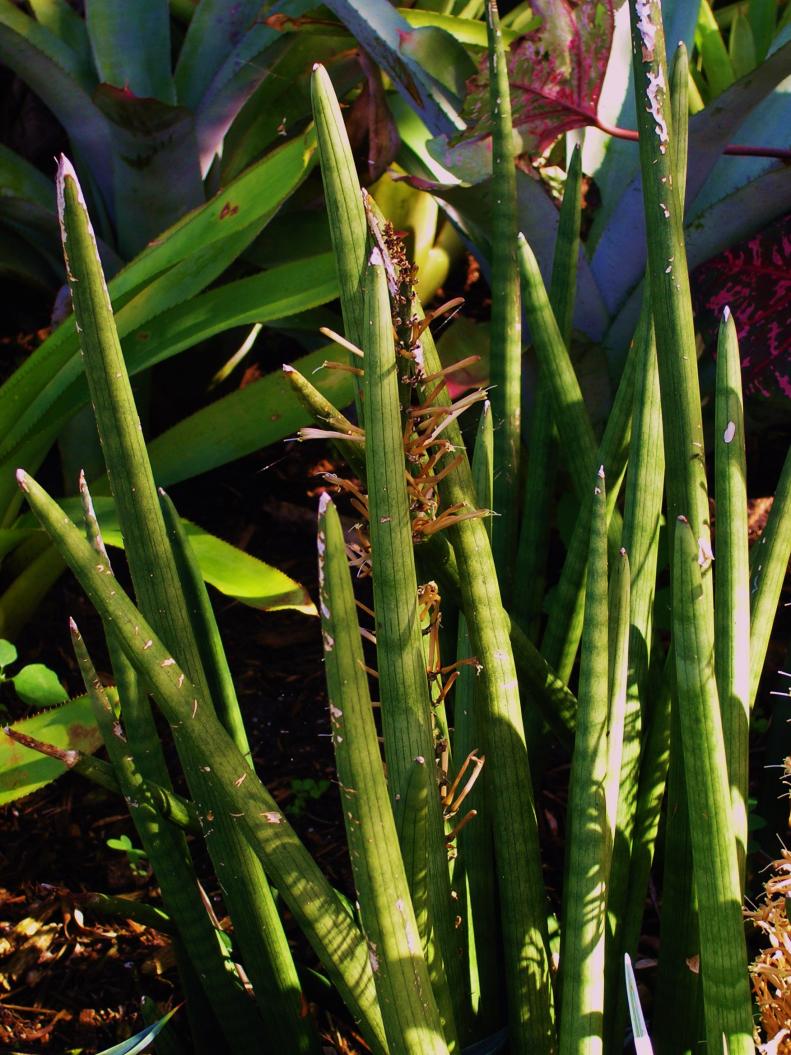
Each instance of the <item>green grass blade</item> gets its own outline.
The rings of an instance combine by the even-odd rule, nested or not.
[[[496,0],[488,0],[487,17],[490,105],[492,116],[492,194],[497,206],[492,212],[491,255],[491,283],[492,301],[491,316],[490,397],[495,425],[494,458],[496,466],[493,507],[499,515],[492,532],[495,561],[501,580],[501,589],[506,599],[510,594],[511,569],[517,538],[517,519],[521,438],[521,317],[520,288],[516,249],[517,227],[516,176],[509,80],[505,49]]]
[[[567,820],[567,862],[561,946],[561,979],[559,1055],[595,1050],[595,1038],[603,1034],[604,1004],[604,973],[602,969],[605,942],[606,894],[611,849],[606,794],[608,699],[608,631],[607,526],[604,471],[600,468],[592,510],[577,724],[570,780]]]
[[[384,266],[370,263],[365,280],[364,394],[366,410],[366,466],[378,667],[382,722],[390,793],[396,818],[406,795],[415,757],[434,758],[435,749],[430,697],[419,621],[417,585],[405,464],[396,356],[390,300]],[[449,1047],[456,1048],[456,1021],[462,1011],[460,1003],[453,1008],[450,1003],[452,995],[460,1002],[464,993],[459,983],[443,977],[452,963],[459,974],[459,957],[453,954],[458,937],[453,928],[448,870],[439,796],[431,796],[428,803],[429,847],[428,874],[431,924],[438,956],[434,980],[435,992],[444,1020]]]
[[[328,496],[324,495],[319,510],[319,566],[323,640],[333,738],[356,888],[384,1025],[391,1055],[447,1054],[448,1050],[423,953],[398,842],[389,791],[385,781],[369,693],[353,592],[339,518]],[[413,759],[412,767],[426,765]]]
[[[688,521],[678,520],[675,525],[673,583],[673,622],[680,731],[683,746],[695,884],[699,906],[701,972],[707,1039],[710,1050],[718,1049],[724,1035],[731,1055],[753,1053],[751,997],[747,969],[747,955],[741,908],[741,889],[721,720],[713,662],[714,646],[701,578],[699,544]]]
[[[40,523],[56,544],[102,618],[112,620],[127,656],[153,693],[174,734],[180,754],[191,753],[203,769],[202,797],[196,799],[203,825],[215,823],[220,810],[234,821],[256,852],[353,1015],[359,1020],[367,1041],[376,1055],[385,1055],[386,1050],[367,950],[359,931],[321,871],[297,837],[274,800],[249,767],[204,698],[196,696],[195,689],[170,652],[116,581],[97,571],[94,551],[46,492],[21,469],[16,477]]]
[[[578,145],[573,148],[568,166],[561,207],[549,293],[550,302],[562,337],[566,346],[570,348],[577,281],[577,276],[580,246],[582,169],[581,151]]]
[[[717,531],[717,559],[715,565],[715,665],[733,804],[733,817],[742,887],[744,887],[748,830],[750,631],[750,609],[745,438],[740,358],[736,328],[730,311],[726,308],[721,322],[718,343],[714,442]]]
[[[167,1025],[179,1007],[175,1007],[152,1025],[148,1025],[141,1031],[112,1047],[102,1051],[99,1055],[140,1055]]]
[[[753,548],[750,559],[751,626],[750,651],[750,676],[749,699],[751,707],[755,701],[781,591],[791,553],[791,450],[786,457],[776,490],[773,504],[762,536]]]
[[[732,64],[735,79],[738,80],[751,72],[757,66],[756,55],[756,47],[751,24],[748,18],[737,11],[731,25],[728,53]]]

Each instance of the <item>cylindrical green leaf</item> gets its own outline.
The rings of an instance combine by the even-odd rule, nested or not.
[[[456,554],[462,608],[467,621],[472,649],[480,664],[480,692],[484,707],[487,757],[496,760],[485,777],[491,806],[504,951],[504,971],[508,996],[510,1044],[515,1055],[548,1052],[554,1047],[553,1000],[547,954],[547,907],[543,889],[535,809],[516,670],[509,635],[511,627],[503,608],[486,527],[479,517],[452,525],[447,532]],[[439,484],[444,504],[473,510],[477,507],[470,467],[457,421],[450,422],[444,434],[462,459]],[[430,374],[441,368],[431,333],[424,332],[422,339],[426,370]],[[446,390],[435,396],[438,406],[451,403]],[[525,705],[534,706],[535,701],[528,698]]]
[[[542,607],[551,514],[551,503],[557,457],[557,433],[552,414],[552,400],[547,379],[539,368],[535,389],[528,443],[528,466],[525,481],[522,520],[517,561],[517,588],[514,593],[512,611],[534,638]],[[573,311],[575,300],[581,214],[581,152],[578,145],[573,150],[567,173],[559,219],[549,294],[550,301],[563,341],[570,347]]]
[[[237,943],[260,1006],[267,1009],[268,1028],[296,1050],[311,1051],[317,1049],[317,1040],[300,1014],[302,993],[291,951],[266,876],[261,868],[256,868],[255,904],[247,917],[248,923],[256,928],[255,940],[251,942],[249,934],[241,929],[237,934]],[[201,653],[209,691],[219,719],[247,763],[252,767],[253,759],[241,712],[209,596],[195,556],[173,503],[164,492],[160,492],[162,508],[184,592],[184,603],[188,610]],[[261,955],[260,943],[264,944],[267,955]]]
[[[141,607],[184,666],[207,708],[211,706],[211,695],[203,667],[200,649],[185,603],[176,561],[168,538],[90,221],[73,168],[65,158],[61,158],[57,184],[59,213],[67,271],[86,372],[110,480],[124,537],[130,572]],[[293,991],[294,967],[287,975],[274,949],[284,950],[290,961],[282,926],[267,898],[260,861],[224,811],[215,818],[208,846],[250,972],[258,975],[260,982],[279,994],[290,992],[290,999],[267,1001],[265,993],[258,996],[268,1013],[273,1033],[297,1052],[310,1052],[318,1042],[301,1013],[299,994]],[[196,801],[204,798],[205,772],[190,756],[183,760]]]
[[[709,517],[697,359],[683,228],[683,207],[678,194],[679,177],[667,86],[669,81],[660,0],[630,0],[634,76],[647,241],[652,313],[654,318],[664,425],[669,521],[686,514],[704,552],[710,552]],[[712,587],[706,587],[710,605]]]
[[[714,443],[717,559],[715,563],[715,665],[733,804],[733,822],[736,835],[741,881],[744,886],[748,831],[750,633],[749,569],[745,440],[740,357],[735,324],[727,306],[720,327],[718,345]]]
[[[332,731],[352,865],[368,951],[391,1055],[447,1055],[448,1051],[424,956],[397,837],[394,818],[387,790],[370,699],[356,609],[339,518],[327,494],[320,503],[318,543],[322,629]],[[412,760],[412,767],[426,765],[425,758]]]
[[[607,824],[611,850],[615,843],[621,778],[628,675],[628,652],[630,621],[630,565],[626,549],[622,549],[611,573],[609,590],[608,623],[609,674],[608,755],[606,773]]]
[[[486,791],[486,766],[463,804],[463,811],[476,810],[476,817],[462,829],[457,838],[458,855],[457,867],[461,869],[467,887],[469,927],[468,952],[472,1007],[474,1018],[474,1038],[479,1039],[494,1032],[500,1019],[502,999],[502,970],[496,944],[491,940],[497,929],[495,883],[491,812]],[[454,722],[453,751],[457,770],[474,750],[480,752],[486,741],[485,722],[485,703],[480,696],[480,684],[475,665],[461,666],[454,690]],[[487,401],[481,414],[472,465],[472,471],[477,503],[484,510],[492,505],[493,448],[492,439],[493,426],[491,409]],[[465,616],[460,613],[456,657],[460,662],[474,657]]]
[[[415,757],[433,761],[435,752],[430,698],[419,619],[417,581],[414,558],[392,317],[385,270],[381,263],[370,263],[365,281],[364,389],[366,409],[366,463],[379,688],[390,797],[397,818],[405,798]],[[439,795],[428,800],[428,869],[430,920],[440,958],[432,964],[437,999],[445,1022],[449,1046],[456,1044],[451,997],[460,1001],[463,995],[460,979],[444,981],[443,974],[452,968],[460,976],[460,957],[453,952],[459,938],[453,924],[451,896]],[[381,257],[377,248],[372,259]]]
[[[632,434],[625,491],[623,544],[630,557],[630,619],[627,696],[620,773],[619,802],[608,895],[608,915],[611,939],[607,964],[608,1007],[615,1008],[609,1044],[618,1045],[624,1033],[627,1009],[621,974],[623,954],[633,955],[634,917],[641,919],[668,759],[658,747],[662,740],[657,724],[663,707],[657,700],[645,750],[647,785],[640,796],[643,710],[648,698],[648,675],[653,633],[652,621],[664,479],[664,457],[658,375],[652,320],[648,320],[650,332],[640,351],[635,386]],[[640,816],[639,846],[633,858],[632,845]]]
[[[516,251],[517,225],[516,171],[507,60],[496,0],[487,0],[490,110],[492,114],[492,207],[491,344],[490,369],[492,414],[495,424],[494,443],[495,447],[494,508],[499,515],[492,531],[495,560],[504,596],[510,596],[511,567],[516,546],[520,448],[521,444],[521,312],[519,276]]]
[[[357,346],[362,347],[364,330],[363,313],[363,278],[366,266],[367,225],[354,160],[340,108],[328,74],[323,66],[315,64],[311,83],[311,98],[316,129],[325,199],[339,280],[341,305],[346,338]],[[357,410],[359,415],[362,409],[358,388]]]
[[[699,907],[700,955],[707,1043],[710,1051],[719,1050],[724,1040],[731,1055],[754,1052],[751,996],[747,968],[747,955],[741,907],[741,887],[731,808],[731,797],[713,659],[714,648],[702,585],[699,544],[689,523],[681,517],[674,523],[673,620],[678,708],[689,816],[695,888]]]
[[[604,1009],[604,970],[606,893],[611,845],[608,828],[606,790],[608,699],[608,606],[606,511],[604,471],[600,468],[594,494],[591,525],[576,734],[571,771],[567,820],[567,860],[560,962],[561,980],[559,1055],[601,1052]]]
[[[582,497],[581,506],[554,596],[541,644],[541,653],[564,681],[570,678],[581,636],[584,605],[585,575],[588,551],[591,512],[593,496],[587,494]],[[607,506],[610,552],[613,556],[613,542],[620,544],[621,531],[620,514],[615,505],[623,479],[631,430],[634,387],[644,347],[650,339],[648,312],[643,309],[597,454],[598,463],[604,467],[608,477]]]
[[[554,315],[535,255],[524,237],[521,233],[518,240],[519,263],[525,314],[540,368],[543,372],[551,391],[553,416],[559,433],[562,456],[570,473],[573,485],[581,502],[588,496],[587,482],[594,467],[596,444],[579,385],[568,351]]]
[[[255,851],[351,1012],[355,1015],[373,1052],[383,1055],[387,1052],[368,956],[359,931],[325,876],[299,840],[277,804],[248,765],[204,699],[200,698],[173,656],[116,581],[97,570],[94,550],[46,492],[21,469],[16,478],[35,514],[82,585],[101,617],[113,622],[126,653],[139,675],[150,687],[161,710],[170,725],[180,754],[191,753],[203,771],[202,798],[196,802],[204,825],[215,823],[220,811],[237,827],[245,840]]]

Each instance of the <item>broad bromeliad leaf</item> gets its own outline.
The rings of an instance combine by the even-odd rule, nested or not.
[[[222,593],[252,607],[268,611],[289,608],[311,615],[318,614],[305,588],[278,569],[211,534],[192,522],[183,519],[182,523],[194,551],[204,580],[214,586]],[[101,525],[103,538],[107,545],[123,548],[124,544],[113,498],[94,494],[94,506]],[[81,503],[76,499],[63,499],[60,506],[78,523],[81,517]],[[33,528],[33,517],[26,513],[18,522],[18,526]]]
[[[533,8],[542,21],[511,46],[507,60],[512,93],[513,126],[522,139],[522,153],[541,155],[565,132],[597,122],[597,107],[612,42],[614,21],[612,0],[584,0],[576,6],[568,0],[534,0]],[[467,120],[468,128],[461,138],[466,139],[488,135],[491,129],[487,56],[482,56],[479,74],[470,80],[462,114]]]
[[[88,696],[82,696],[51,709],[13,723],[14,730],[64,750],[77,750],[84,753],[94,753],[102,743],[94,718],[91,704]],[[0,806],[30,794],[63,774],[66,767],[57,759],[22,746],[0,732]]]
[[[693,286],[697,312],[705,337],[716,341],[717,328],[724,308],[729,307],[736,324],[743,369],[745,395],[782,403],[782,411],[787,418],[791,396],[791,276],[791,218],[785,216],[750,240],[737,245],[697,268],[693,275]]]

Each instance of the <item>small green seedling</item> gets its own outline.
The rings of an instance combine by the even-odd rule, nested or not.
[[[16,675],[6,674],[6,668],[16,663],[18,656],[16,647],[10,642],[0,638],[0,683],[12,683],[17,696],[28,706],[40,708],[52,707],[67,700],[68,694],[61,684],[55,672],[43,664],[37,663],[25,665]]]
[[[289,783],[293,798],[286,808],[286,812],[296,817],[300,816],[304,813],[309,802],[317,800],[323,796],[330,786],[330,781],[325,779],[317,780],[313,778],[295,778]]]
[[[123,836],[108,838],[106,844],[109,848],[125,852],[127,856],[130,869],[133,875],[138,878],[143,878],[147,876],[149,871],[147,857],[146,853],[141,849],[134,847],[130,838],[126,835],[121,835]]]

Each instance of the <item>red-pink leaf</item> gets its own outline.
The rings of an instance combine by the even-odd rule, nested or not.
[[[611,48],[613,29],[613,0],[534,0],[532,7],[541,22],[511,46],[507,59],[511,92],[513,125],[522,138],[524,152],[535,155],[543,154],[560,135],[572,129],[596,123],[598,102]],[[491,110],[489,101],[488,60],[484,54],[477,77],[470,79],[463,112],[469,128],[461,138],[481,137],[491,130]]]
[[[739,337],[745,395],[777,401],[791,399],[791,217],[785,216],[748,241],[729,249],[717,257],[699,266],[693,273],[693,287],[699,324],[705,336],[716,342],[716,330],[724,308],[728,306],[732,312]]]

